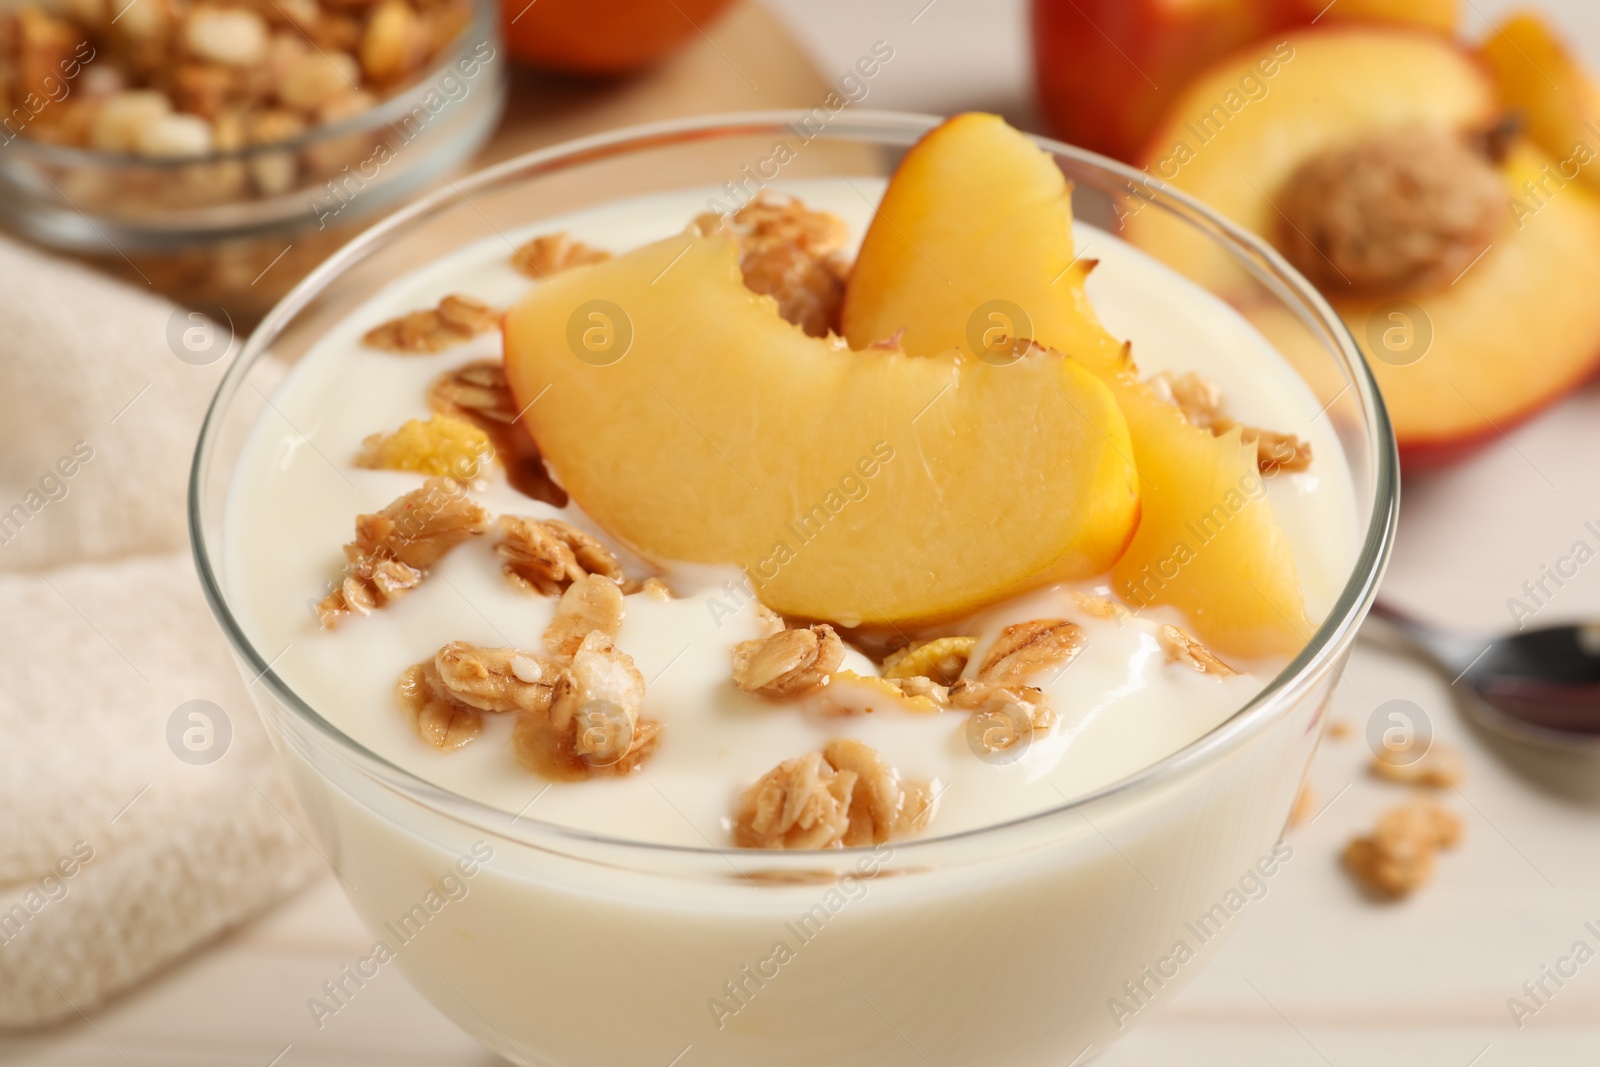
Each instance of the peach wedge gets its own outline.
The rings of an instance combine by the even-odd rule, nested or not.
[[[541,283],[506,315],[507,375],[533,437],[572,499],[606,529],[647,557],[664,561],[739,564],[769,606],[787,614],[839,622],[905,624],[952,617],[1033,585],[1102,573],[1123,553],[1138,519],[1138,493],[1125,421],[1105,384],[1069,360],[1035,349],[1002,367],[955,349],[915,359],[892,345],[855,353],[836,338],[812,338],[779,317],[776,302],[743,286],[737,247],[729,237],[685,234]]]
[[[1009,308],[1004,320],[1015,330],[1089,368],[1107,384],[1126,420],[1140,477],[1141,520],[1132,544],[1114,566],[1114,587],[1134,606],[1169,605],[1184,611],[1204,641],[1232,655],[1292,654],[1311,635],[1293,553],[1267,500],[1260,495],[1254,455],[1236,432],[1217,437],[1186,422],[1177,409],[1139,382],[1128,349],[1101,326],[1083,287],[1090,267],[1074,255],[1069,187],[1051,157],[993,115],[968,114],[948,120],[906,154],[866,236],[846,294],[844,329],[856,346],[904,328],[905,351],[921,356],[974,342],[972,319],[988,323],[994,306]]]

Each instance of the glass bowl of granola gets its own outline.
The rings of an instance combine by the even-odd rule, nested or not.
[[[1394,442],[1372,379],[1335,314],[1277,254],[1207,210],[1115,162],[978,117],[856,113],[713,116],[605,134],[513,159],[395,213],[329,259],[268,315],[222,383],[196,451],[189,512],[199,576],[331,864],[376,941],[309,1009],[325,1019],[391,963],[460,1026],[515,1063],[580,1065],[626,1062],[1062,1064],[1105,1046],[1195,973],[1296,855],[1283,836],[1347,655],[1387,561],[1398,503]],[[1189,277],[1118,236],[1143,212],[1161,213],[1227,262],[1216,277]]]
[[[42,244],[78,254],[189,304],[213,304],[247,318],[260,315],[313,265],[368,220],[466,159],[487,139],[503,105],[505,76],[496,5],[488,0],[310,0],[208,3],[183,0],[81,0],[63,5],[14,4],[0,14],[0,224]]]

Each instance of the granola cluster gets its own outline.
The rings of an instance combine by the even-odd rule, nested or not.
[[[802,695],[816,690],[827,684],[830,676],[841,667],[844,655],[844,644],[830,625],[821,624],[805,628],[783,630],[769,636],[737,644],[733,650],[733,680],[741,690],[779,699]]]
[[[1263,474],[1304,471],[1309,468],[1313,458],[1311,445],[1295,436],[1242,424],[1222,414],[1223,396],[1219,387],[1201,375],[1191,372],[1180,375],[1163,372],[1147,380],[1158,396],[1178,407],[1188,422],[1219,437],[1238,427],[1242,443],[1256,445],[1258,470]]]
[[[527,276],[540,280],[570,268],[605,261],[612,258],[612,253],[590,247],[562,232],[537,236],[518,247],[511,258],[512,266]]]
[[[1176,626],[1168,624],[1160,627],[1157,637],[1169,663],[1184,666],[1199,672],[1222,677],[1235,676],[1238,672],[1205,647],[1197,638]]]
[[[734,838],[739,847],[773,849],[825,849],[876,844],[922,832],[931,820],[937,798],[932,782],[902,782],[899,773],[874,749],[858,741],[836,738],[821,750],[779,764],[748,789],[738,801],[734,822]]]
[[[593,576],[568,588],[545,635],[543,655],[515,648],[486,648],[455,641],[442,647],[432,659],[406,669],[397,686],[397,701],[424,740],[442,750],[458,749],[481,734],[484,714],[516,714],[512,749],[521,766],[547,777],[568,781],[598,775],[624,775],[638,768],[655,748],[661,726],[641,716],[646,682],[629,656],[614,645],[625,605],[615,584]],[[597,594],[601,608],[590,597]]]
[[[598,539],[561,520],[543,520],[518,516],[502,516],[499,521],[502,538],[497,548],[507,580],[516,587],[542,596],[558,595],[587,576],[598,575],[617,585],[625,582],[623,570],[618,560]]]
[[[503,363],[498,360],[478,360],[443,373],[431,383],[427,395],[428,406],[436,413],[472,422],[490,437],[497,455],[504,465],[509,484],[526,495],[559,508],[567,506],[569,496],[551,477],[531,436],[518,420],[519,411],[505,376]]]
[[[430,478],[420,488],[403,495],[379,512],[356,517],[356,539],[343,546],[347,564],[342,582],[317,605],[317,616],[324,627],[332,628],[347,614],[366,615],[420,583],[431,566],[453,547],[487,530],[490,514],[468,497],[461,482],[447,478]]]
[[[135,0],[76,0],[64,5],[25,5],[0,16],[0,111],[31,115],[19,133],[45,142],[160,159],[184,158],[291,141],[312,128],[358,115],[407,82],[461,34],[473,17],[469,0]],[[293,155],[253,159],[248,178],[261,193],[278,194],[294,185],[298,163]]]
[[[433,353],[469,340],[475,336],[498,328],[500,312],[481,301],[461,294],[451,294],[443,298],[435,308],[411,312],[380,324],[367,332],[362,339],[366,345],[392,352],[409,354]]]
[[[838,329],[848,267],[839,254],[848,233],[843,221],[831,214],[810,210],[794,198],[770,196],[764,193],[728,217],[709,213],[697,217],[693,225],[702,233],[728,232],[739,240],[744,284],[753,291],[775,298],[782,318],[801,327],[806,334],[820,337]]]
[[[1406,896],[1427,882],[1433,874],[1435,852],[1452,848],[1460,841],[1462,828],[1459,818],[1425,798],[1415,798],[1408,804],[1388,810],[1380,817],[1372,834],[1352,840],[1343,854],[1344,866],[1367,890],[1380,897],[1395,898]]]

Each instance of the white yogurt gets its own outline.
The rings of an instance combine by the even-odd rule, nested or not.
[[[780,761],[817,749],[831,736],[854,736],[875,747],[908,778],[937,779],[942,789],[934,835],[967,830],[1050,808],[1134,773],[1189,744],[1226,720],[1282,668],[1284,661],[1237,663],[1243,674],[1222,680],[1168,664],[1153,635],[1162,623],[1184,620],[1162,608],[1117,623],[1085,615],[1066,586],[1040,590],[990,608],[963,630],[981,638],[974,661],[1003,625],[1035,618],[1064,616],[1085,627],[1088,646],[1067,669],[1029,679],[1047,692],[1061,725],[1004,767],[974,758],[963,713],[917,714],[886,708],[869,715],[823,718],[739,692],[730,681],[730,645],[767,632],[732,569],[667,567],[673,602],[632,595],[617,645],[633,657],[648,683],[645,714],[663,724],[662,743],[640,772],[628,777],[552,784],[521,770],[511,754],[511,717],[488,716],[484,734],[463,750],[443,754],[421,741],[394,701],[399,672],[451,641],[537,649],[556,602],[518,591],[505,583],[489,537],[452,550],[422,585],[374,615],[321,631],[310,608],[339,574],[356,514],[375,511],[421,483],[418,474],[360,469],[353,464],[363,437],[427,415],[426,386],[450,367],[499,354],[497,334],[430,356],[400,356],[361,346],[363,332],[458,291],[504,306],[533,284],[510,267],[507,242],[495,238],[469,247],[396,282],[329,333],[286,377],[244,449],[230,502],[226,571],[230,597],[247,633],[287,685],[349,736],[397,765],[450,790],[514,814],[620,838],[693,846],[729,844],[728,819],[737,793]],[[1235,418],[1309,439],[1317,459],[1310,471],[1270,478],[1270,500],[1295,549],[1309,616],[1317,623],[1330,609],[1354,559],[1357,508],[1341,448],[1309,389],[1239,314],[1124,243],[1079,224],[1078,247],[1101,261],[1088,288],[1111,333],[1131,340],[1142,372],[1196,370],[1220,384]],[[561,229],[589,244],[621,252],[680,230],[706,201],[703,190],[638,199],[543,222],[511,241]],[[858,239],[871,214],[858,189],[875,198],[881,179],[792,183],[785,190],[844,218]],[[476,497],[490,512],[564,518],[605,537],[574,505],[563,512],[518,494],[498,474]],[[847,667],[873,674],[872,662],[852,651]],[[650,573],[640,561],[618,552],[635,575]]]

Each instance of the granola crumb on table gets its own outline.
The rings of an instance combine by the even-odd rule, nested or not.
[[[1380,817],[1372,835],[1352,839],[1341,856],[1346,869],[1369,892],[1382,898],[1395,899],[1405,897],[1428,882],[1432,878],[1436,851],[1454,847],[1460,840],[1462,828],[1459,818],[1426,798],[1418,797],[1405,805],[1388,810]]]

